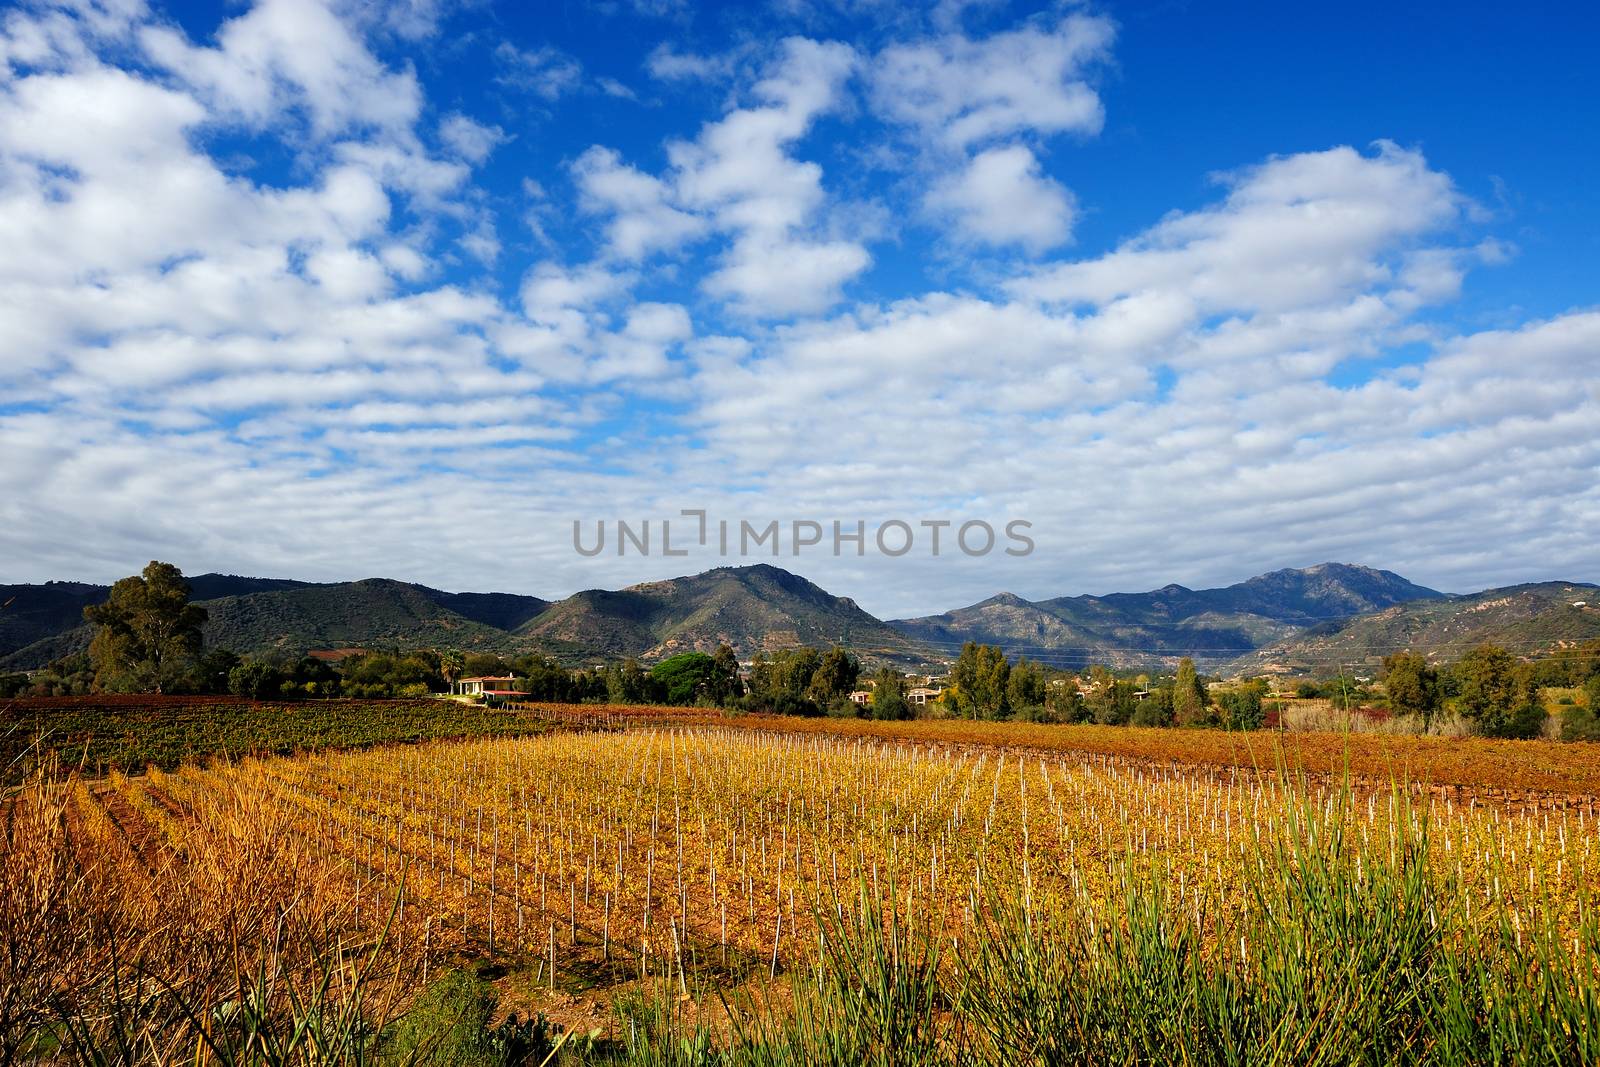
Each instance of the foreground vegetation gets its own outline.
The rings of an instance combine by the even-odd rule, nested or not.
[[[669,1063],[1205,1062],[1260,1063],[1584,1063],[1600,1054],[1600,943],[1590,893],[1598,847],[1594,797],[1519,811],[1404,787],[1374,792],[1275,777],[1059,753],[964,749],[948,738],[847,736],[686,727],[428,744],[56,782],[35,779],[7,801],[0,911],[0,1060],[54,1051],[76,1062],[538,1062],[551,1052],[569,1061]]]

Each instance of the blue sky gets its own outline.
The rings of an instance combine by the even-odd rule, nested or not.
[[[1589,5],[1286,9],[1272,5],[786,2],[719,6],[652,0],[585,5],[275,0],[220,6],[109,1],[10,5],[0,26],[0,532],[1,581],[117,577],[156,557],[185,568],[330,579],[376,575],[552,596],[757,558],[578,556],[572,521],[656,520],[689,508],[761,521],[1030,520],[1038,548],[1026,558],[810,553],[776,559],[883,615],[935,612],[1006,589],[1030,596],[1230,582],[1267,569],[1336,559],[1370,563],[1447,590],[1547,577],[1599,580],[1600,314],[1596,312],[1597,15]]]

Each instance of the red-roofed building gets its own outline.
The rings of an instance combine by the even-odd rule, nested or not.
[[[515,676],[496,677],[492,676],[479,676],[456,679],[452,684],[452,693],[457,695],[510,697],[524,695],[513,688],[513,683],[517,680]]]

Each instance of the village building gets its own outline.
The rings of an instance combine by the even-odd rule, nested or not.
[[[455,695],[494,697],[511,697],[524,695],[512,687],[517,678],[513,674],[504,677],[488,676],[479,676],[456,679],[451,685],[451,692]]]

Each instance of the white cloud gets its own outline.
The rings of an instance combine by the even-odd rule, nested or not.
[[[716,268],[702,282],[703,291],[756,318],[817,312],[839,301],[842,286],[870,266],[871,256],[862,244],[819,232],[826,200],[820,165],[794,158],[789,149],[821,115],[837,107],[859,57],[849,47],[797,37],[786,39],[750,92],[753,101],[704,126],[695,140],[668,143],[669,169],[657,177],[626,164],[615,150],[594,145],[571,168],[586,211],[611,216],[606,230],[609,255],[634,262],[658,251],[672,251],[713,231],[729,240]]]
[[[438,33],[440,25],[457,5],[454,0],[388,0],[375,4],[360,0],[354,0],[340,5],[340,12],[346,19],[369,21],[406,41],[422,41]]]
[[[565,312],[586,310],[625,293],[633,278],[627,273],[609,271],[597,265],[575,270],[567,270],[549,262],[535,267],[522,282],[521,295],[524,310],[530,319],[539,322],[557,322]]]
[[[670,251],[701,235],[707,228],[706,220],[672,206],[673,192],[664,181],[622,163],[618,152],[594,145],[576,160],[572,169],[587,211],[612,215],[608,228],[608,239],[612,252],[622,259],[636,261],[656,251]]]
[[[457,154],[470,163],[477,164],[486,160],[496,147],[511,139],[500,127],[480,123],[462,114],[452,113],[440,124],[439,133],[440,139]]]
[[[935,214],[953,217],[958,233],[969,242],[993,246],[1020,245],[1035,254],[1069,241],[1076,212],[1075,198],[1063,185],[1042,174],[1038,161],[1027,147],[1016,145],[986,150],[971,159],[964,170],[937,183],[927,196],[927,205]]]
[[[328,7],[316,0],[260,0],[248,12],[229,21],[218,31],[216,48],[191,45],[178,29],[147,25],[139,37],[151,60],[172,72],[211,102],[214,107],[260,128],[280,118],[289,108],[304,108],[309,115],[313,134],[324,138],[355,127],[393,128],[411,125],[418,113],[422,96],[412,73],[386,71],[352,32]]]
[[[677,193],[684,205],[709,213],[717,227],[734,235],[733,246],[704,287],[751,315],[779,315],[818,310],[838,301],[840,286],[870,265],[870,254],[856,242],[812,240],[804,232],[824,202],[820,165],[796,160],[786,150],[820,115],[838,105],[845,80],[855,68],[858,56],[845,46],[791,37],[752,92],[759,105],[737,109],[703,129],[695,142],[678,142],[668,147]],[[777,274],[792,265],[795,271],[786,285]]]
[[[932,217],[948,223],[958,244],[1020,247],[1035,255],[1069,240],[1077,206],[1072,192],[1044,172],[1034,151],[1018,139],[1070,133],[1092,137],[1103,127],[1104,109],[1089,76],[1108,58],[1115,30],[1107,18],[1073,13],[1051,28],[1037,24],[975,40],[953,29],[942,36],[888,46],[872,61],[869,81],[873,106],[886,120],[910,129],[927,187],[923,203]],[[964,4],[942,6],[934,21],[948,28],[959,25]]]
[[[765,55],[743,50],[697,68],[730,92],[710,120],[661,130],[664,165],[601,146],[548,158],[525,178],[551,233],[592,230],[599,253],[551,242],[531,267],[493,193],[472,183],[505,132],[423,96],[418,74],[373,52],[408,32],[365,9],[262,0],[198,43],[131,3],[105,8],[17,7],[0,22],[0,547],[16,577],[116,577],[153,555],[200,568],[338,578],[372,573],[546,594],[700,568],[715,560],[576,562],[567,538],[573,516],[671,514],[686,504],[754,517],[1030,517],[1041,549],[1026,562],[911,561],[894,570],[824,557],[799,566],[878,612],[934,611],[1008,586],[1035,597],[1172,579],[1195,584],[1328,557],[1365,559],[1447,588],[1560,573],[1590,578],[1599,513],[1599,316],[1587,309],[1489,331],[1450,324],[1466,276],[1509,255],[1449,179],[1416,152],[1385,144],[1270,158],[1221,176],[1214,203],[1162,217],[1109,251],[949,275],[945,293],[915,280],[915,242],[884,255],[897,298],[875,297],[865,280],[880,233],[859,221],[933,209],[962,241],[1044,254],[1072,236],[1073,197],[1040,163],[1044,138],[1099,128],[1091,71],[1109,48],[1109,25],[1077,15],[980,40],[952,34],[867,57],[838,42],[792,38]],[[875,110],[920,144],[911,180],[883,193],[830,161],[883,130],[851,106],[863,70]],[[518,51],[534,98],[573,92],[583,74],[571,56]],[[238,133],[293,160],[268,176],[216,147]],[[662,93],[693,66],[658,51]],[[402,13],[422,26],[446,9],[412,2]],[[499,521],[470,523],[488,493]]]
[[[740,310],[759,316],[783,316],[821,312],[839,300],[841,287],[869,266],[872,258],[861,245],[847,241],[776,240],[756,235],[740,237],[723,259],[722,265],[705,279],[703,286],[709,294],[731,301]]]
[[[582,77],[582,65],[578,60],[553,46],[543,45],[527,49],[519,48],[508,41],[503,41],[496,48],[494,56],[498,71],[497,80],[503,84],[533,94],[550,103],[579,87]]]
[[[607,95],[618,99],[637,100],[637,95],[634,90],[618,80],[608,77],[601,77],[596,80],[596,85]]]
[[[1335,299],[1369,287],[1389,287],[1395,272],[1388,255],[1404,250],[1408,242],[1460,216],[1464,202],[1447,176],[1430,169],[1420,154],[1383,142],[1370,157],[1347,147],[1280,158],[1222,177],[1229,194],[1217,207],[1169,218],[1107,256],[1048,269],[1011,286],[1017,294],[1050,301],[1102,303],[1150,288],[1180,286],[1207,312],[1282,310]]]
[[[885,117],[914,127],[949,148],[962,150],[989,140],[1025,132],[1098,134],[1105,116],[1097,93],[1087,79],[1088,72],[1108,57],[1115,27],[1106,18],[1073,14],[1049,30],[1029,26],[976,41],[956,33],[928,41],[889,46],[875,60],[871,79],[873,104]]]
[[[679,51],[669,42],[661,42],[647,57],[645,67],[652,76],[662,81],[714,81],[730,77],[738,66],[738,57],[732,52],[715,55],[702,55]]]

